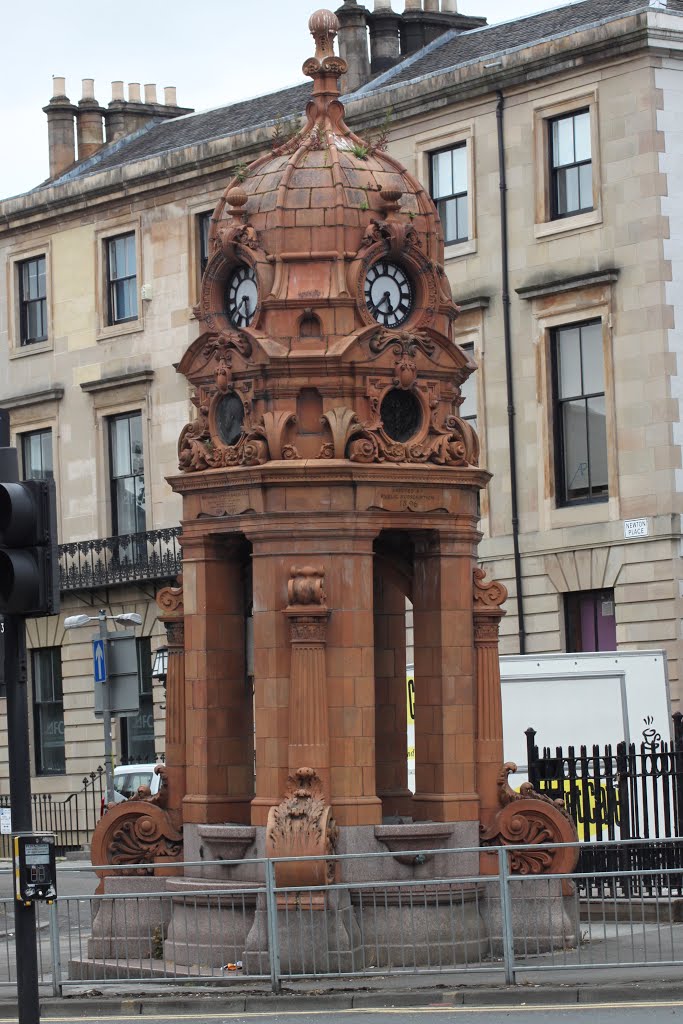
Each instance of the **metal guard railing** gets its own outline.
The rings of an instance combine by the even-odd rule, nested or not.
[[[174,579],[181,571],[181,551],[178,541],[181,527],[175,527],[144,532],[63,544],[59,546],[59,566],[60,588],[64,593],[130,583]]]

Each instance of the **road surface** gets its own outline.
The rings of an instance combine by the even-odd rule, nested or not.
[[[315,996],[311,995],[310,1012],[242,1013],[174,1013],[169,1016],[158,1013],[129,1016],[109,1014],[73,1017],[69,1020],[86,1020],[103,1024],[130,1024],[144,1022],[151,1024],[274,1024],[353,1024],[450,1024],[545,1024],[644,1024],[661,1024],[675,1020],[683,1020],[683,1001],[643,1001],[618,1004],[587,1004],[579,1006],[551,1005],[512,1006],[465,1008],[444,1006],[408,1009],[375,1009],[338,1011],[315,1008]],[[65,1018],[43,1015],[40,1024],[64,1024]],[[0,1017],[0,1024],[17,1024],[17,1017]]]

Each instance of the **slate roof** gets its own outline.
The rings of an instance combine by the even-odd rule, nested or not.
[[[648,0],[581,0],[553,10],[462,33],[450,31],[354,93],[354,98],[449,70],[484,58],[570,32],[591,24],[648,8]],[[90,158],[46,185],[69,181],[190,146],[226,137],[277,119],[302,114],[311,94],[312,82],[304,83],[259,97],[175,119],[153,122],[132,135],[105,146]],[[670,13],[683,14],[683,0],[668,0],[667,8]]]
[[[630,12],[648,9],[648,0],[585,0],[570,5],[464,33],[449,32],[360,90],[356,95],[362,95],[374,91],[379,87],[404,83],[451,69],[480,59],[571,32],[593,23],[622,16]],[[668,0],[667,9],[670,13],[683,13],[683,0]]]

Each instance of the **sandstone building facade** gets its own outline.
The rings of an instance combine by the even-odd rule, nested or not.
[[[344,84],[347,122],[362,134],[386,134],[389,151],[432,191],[446,240],[446,268],[460,313],[456,335],[480,368],[467,382],[463,415],[476,419],[484,465],[495,474],[480,505],[485,568],[511,591],[502,631],[504,653],[652,647],[668,650],[673,711],[680,706],[681,596],[681,319],[683,315],[683,74],[683,2],[650,5],[636,0],[589,0],[491,28],[457,13],[455,3],[413,0],[400,15],[387,0],[376,0],[373,12],[349,0],[340,9],[340,46],[356,76]],[[0,407],[8,408],[24,474],[53,472],[59,497],[63,609],[60,616],[29,623],[35,793],[67,794],[102,758],[101,727],[94,717],[89,630],[64,632],[64,615],[85,610],[138,611],[143,713],[117,730],[118,756],[147,759],[163,749],[163,684],[152,676],[153,653],[164,643],[153,595],[178,571],[180,502],[165,481],[177,471],[177,437],[191,414],[187,381],[172,369],[198,331],[195,311],[207,252],[209,220],[230,172],[287,138],[309,99],[311,83],[197,115],[178,106],[172,89],[159,104],[153,87],[113,85],[112,101],[102,109],[88,80],[77,106],[68,101],[63,80],[55,79],[55,95],[47,106],[52,178],[37,189],[0,203],[0,251],[6,271],[0,287]],[[302,225],[324,223],[325,209],[299,210]],[[361,209],[367,198],[360,187],[353,199]]]

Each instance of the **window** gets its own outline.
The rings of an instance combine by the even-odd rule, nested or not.
[[[473,428],[477,431],[477,374],[473,372],[461,386],[461,394],[464,399],[459,411],[459,414],[462,419],[468,421]],[[474,344],[466,344],[461,346],[462,350],[467,354],[470,359],[474,359]]]
[[[616,628],[614,594],[613,590],[573,592],[565,595],[567,652],[616,651]]]
[[[108,324],[113,325],[127,322],[137,319],[137,282],[136,259],[136,241],[134,232],[105,240],[107,255],[108,314]]]
[[[556,494],[560,505],[607,500],[608,494],[608,471],[602,323],[599,321],[580,325],[573,325],[554,329],[551,340],[554,386]]]
[[[36,774],[41,775],[63,774],[65,770],[64,720],[61,665],[61,649],[56,647],[31,650],[31,660],[34,702],[34,733]]]
[[[144,532],[146,528],[144,466],[142,435],[142,417],[140,412],[118,415],[109,419],[110,481],[111,486],[112,530],[116,536]]]
[[[46,279],[46,257],[42,255],[18,263],[19,289],[20,345],[24,346],[47,340],[47,302]]]
[[[203,275],[209,260],[209,232],[211,223],[212,213],[211,211],[200,214],[197,219],[198,223],[199,257],[200,259],[200,275]]]
[[[50,429],[25,433],[21,435],[22,476],[24,480],[53,478],[52,444],[52,433]]]
[[[431,190],[443,228],[445,245],[450,245],[469,239],[468,187],[468,155],[466,142],[456,146],[431,155],[430,161],[431,179]]]
[[[553,220],[593,210],[593,173],[591,153],[591,112],[587,109],[582,111],[549,120],[549,132],[551,171],[551,213]]]
[[[153,698],[152,658],[149,638],[137,638],[136,644],[138,667],[140,706],[138,715],[120,719],[121,727],[121,760],[130,763],[144,763],[156,761],[155,744]]]

